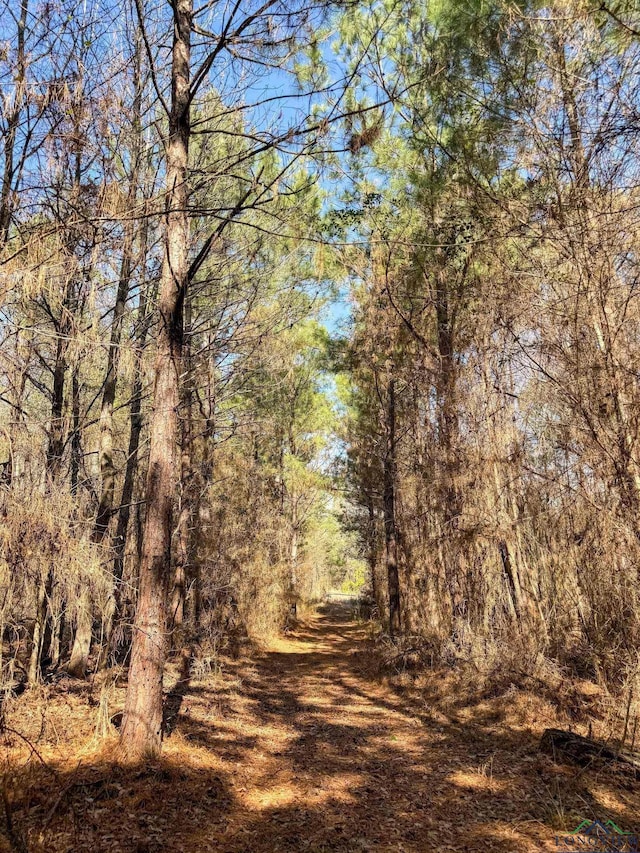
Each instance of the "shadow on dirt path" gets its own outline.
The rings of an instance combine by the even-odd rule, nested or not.
[[[238,853],[310,853],[373,851],[415,853],[479,851],[514,853],[558,850],[555,834],[577,815],[590,818],[607,816],[631,830],[638,793],[618,780],[575,778],[575,771],[555,765],[537,752],[537,736],[505,726],[481,705],[462,714],[444,712],[423,698],[400,695],[371,674],[365,628],[352,620],[351,605],[335,603],[255,658],[226,662],[221,673],[200,680],[192,679],[181,696],[161,762],[135,773],[97,759],[80,775],[58,770],[58,784],[66,785],[69,792],[49,817],[51,798],[29,802],[25,819],[22,800],[17,803],[15,817],[28,823],[32,850],[152,853],[163,851]]]

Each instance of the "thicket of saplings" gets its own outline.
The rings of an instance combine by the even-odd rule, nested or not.
[[[0,543],[0,629],[3,639],[1,663],[3,695],[22,692],[26,686],[50,681],[69,673],[79,677],[99,676],[106,669],[126,673],[136,595],[136,568],[141,528],[139,518],[134,517],[124,563],[124,573],[115,586],[113,547],[91,541],[94,518],[89,500],[80,503],[68,488],[48,486],[45,490],[20,482],[0,493],[1,538]],[[291,586],[290,530],[280,511],[279,496],[272,480],[260,482],[255,466],[244,463],[241,455],[223,461],[220,453],[218,476],[226,488],[211,487],[201,504],[192,544],[192,561],[187,568],[185,595],[178,614],[172,609],[170,630],[172,647],[189,646],[195,668],[225,653],[235,654],[243,641],[264,642],[290,623],[294,603],[299,613],[321,601],[328,587],[342,582],[341,569],[328,564],[322,543],[315,546],[311,535],[306,549],[301,546],[295,593]],[[90,606],[90,650],[76,668],[77,636],[87,598]],[[222,472],[233,465],[233,489]]]

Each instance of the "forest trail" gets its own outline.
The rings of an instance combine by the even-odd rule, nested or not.
[[[212,750],[219,744],[228,775],[230,806],[222,815],[211,809],[209,826],[174,849],[256,853],[403,851],[496,851],[510,853],[558,849],[550,822],[549,779],[540,778],[539,766],[561,777],[537,751],[537,737],[499,727],[493,711],[463,709],[447,717],[425,701],[399,694],[371,674],[371,656],[366,644],[366,628],[354,621],[349,603],[332,603],[290,636],[281,638],[247,670],[240,666],[238,692],[231,698],[227,724],[208,736]],[[197,706],[204,712],[207,700],[191,696],[187,714],[178,727],[186,740],[203,737]]]
[[[598,774],[594,780],[554,764],[537,750],[538,733],[508,723],[494,702],[438,704],[436,693],[399,693],[376,677],[366,626],[354,621],[348,604],[331,604],[260,654],[236,660],[226,659],[215,671],[185,678],[167,698],[169,732],[160,762],[141,769],[124,768],[112,762],[108,745],[84,756],[59,740],[56,754],[42,750],[52,770],[31,779],[14,806],[14,823],[25,830],[31,851],[113,853],[201,853],[310,853],[375,851],[401,853],[485,851],[520,853],[558,849],[554,841],[558,822],[571,823],[574,815],[611,817],[625,827],[633,822],[632,786],[625,791]]]

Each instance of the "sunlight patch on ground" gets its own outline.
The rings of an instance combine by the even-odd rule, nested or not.
[[[496,792],[508,790],[509,784],[503,780],[498,780],[491,775],[480,771],[459,770],[451,774],[447,777],[448,781],[459,787],[474,791],[482,790],[496,793]]]
[[[330,802],[348,804],[356,801],[352,791],[357,789],[362,783],[363,779],[362,775],[345,773],[335,777],[325,777],[314,781],[314,785],[310,788],[299,782],[283,782],[268,788],[255,788],[245,793],[242,797],[243,804],[250,809],[258,811],[270,810],[292,805],[301,806],[305,804],[317,807]]]
[[[592,795],[602,806],[607,813],[615,813],[628,819],[629,822],[635,822],[638,818],[631,810],[628,803],[624,801],[624,790],[614,790],[607,786],[592,783],[589,787]]]
[[[516,827],[503,822],[497,821],[475,825],[469,835],[473,836],[474,840],[484,840],[487,849],[503,850],[515,853],[538,853],[542,851],[558,851],[554,839],[538,837],[534,839],[523,835]]]

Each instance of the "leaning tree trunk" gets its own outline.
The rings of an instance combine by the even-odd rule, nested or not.
[[[154,387],[154,407],[150,430],[150,448],[146,492],[146,515],[140,569],[139,590],[128,684],[121,736],[121,750],[127,758],[134,760],[160,753],[162,738],[162,686],[166,649],[167,603],[171,574],[171,537],[178,468],[177,447],[179,388],[182,342],[182,307],[188,280],[189,227],[187,177],[188,162],[190,83],[189,79],[192,0],[174,0],[174,28],[172,63],[172,98],[167,149],[166,232],[159,298],[159,322]]]

